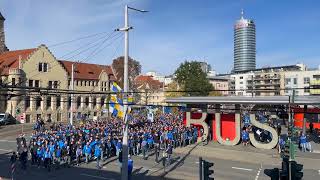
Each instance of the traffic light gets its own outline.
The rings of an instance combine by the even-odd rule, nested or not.
[[[214,174],[214,170],[210,170],[210,166],[211,168],[214,164],[214,163],[203,160],[203,170],[204,168],[203,173],[204,171],[203,175],[203,179],[206,180],[214,180],[214,178],[211,178],[210,175]]]
[[[16,110],[16,114],[19,115],[21,112],[20,108],[17,108]]]
[[[273,168],[275,169],[266,169],[265,168],[264,173],[272,179],[270,180],[279,180],[279,173],[280,173],[278,168]]]
[[[303,176],[303,171],[302,173],[303,167],[303,165],[302,164],[298,164],[296,161],[292,161],[291,164],[291,174],[292,180],[301,180]]]

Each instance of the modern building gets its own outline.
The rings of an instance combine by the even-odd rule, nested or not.
[[[292,93],[292,88],[298,88],[296,89],[295,90],[295,95],[320,95],[320,70],[318,69],[314,69],[310,70],[296,71],[286,72],[284,73],[285,83],[285,87],[286,89],[284,95],[291,95]]]
[[[320,78],[320,69],[307,69],[304,64],[297,64],[295,65],[281,66],[273,67],[269,67],[256,69],[252,71],[248,71],[236,73],[230,75],[230,81],[229,85],[231,90],[229,94],[237,96],[269,96],[288,95],[292,95],[292,90],[290,89],[295,89],[296,95],[313,95],[320,94],[319,91],[315,89],[318,85],[317,83]]]
[[[255,24],[253,20],[245,19],[243,16],[243,10],[241,13],[241,17],[236,23],[234,26],[234,72],[245,71],[254,70],[256,67],[256,29]]]
[[[232,96],[252,96],[253,91],[248,91],[249,87],[252,86],[252,82],[254,75],[254,73],[252,72],[245,72],[247,73],[232,74],[230,75],[229,88],[230,88],[229,95]]]

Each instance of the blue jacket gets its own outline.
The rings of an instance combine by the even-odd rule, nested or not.
[[[37,157],[42,157],[43,152],[41,148],[37,150]]]
[[[52,156],[49,150],[48,153],[46,150],[43,155],[44,158],[52,158]]]
[[[61,157],[61,149],[57,149],[56,152],[56,157]]]
[[[60,149],[62,149],[64,146],[64,142],[65,141],[61,140],[59,142]]]
[[[52,154],[53,153],[55,149],[55,145],[49,145],[49,150]]]
[[[118,142],[116,146],[117,149],[122,149],[122,143],[120,142]]]
[[[242,139],[244,140],[248,140],[249,139],[249,135],[248,132],[244,131],[242,131]]]
[[[133,160],[132,159],[128,159],[128,174],[132,174],[131,173],[133,169]]]
[[[167,136],[169,140],[173,140],[173,135],[171,131],[167,133]]]
[[[300,136],[300,143],[302,144],[307,143],[307,141],[306,136]]]
[[[84,153],[90,154],[91,152],[91,148],[89,144],[89,146],[85,145],[83,149]]]
[[[93,149],[96,144],[95,140],[94,142],[93,140],[90,144],[90,147]]]
[[[100,157],[101,155],[101,150],[97,145],[94,152],[94,156],[96,157]]]

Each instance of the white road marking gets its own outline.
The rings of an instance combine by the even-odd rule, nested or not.
[[[104,177],[91,175],[89,174],[81,173],[80,175],[94,178],[101,179],[114,180],[116,179]]]
[[[319,176],[320,174],[320,170],[318,170]]]
[[[232,169],[235,169],[247,171],[254,171],[251,169],[244,168],[238,167],[232,167]]]
[[[255,178],[255,180],[258,180],[261,170],[261,169],[260,167]]]
[[[16,141],[10,140],[0,140],[0,142],[7,142],[14,143],[12,142],[16,143]]]
[[[1,149],[0,150],[0,151],[11,152],[14,150]]]
[[[320,153],[320,151],[318,150],[313,150],[312,153],[318,153],[316,154]]]

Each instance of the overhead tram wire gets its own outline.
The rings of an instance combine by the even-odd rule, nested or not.
[[[85,62],[89,60],[98,54],[104,49],[108,47],[118,40],[120,37],[123,37],[123,35],[121,32],[119,37],[118,35],[117,37],[113,39],[113,41],[109,43],[104,46],[99,50],[99,48],[107,41],[103,41],[100,46],[99,46],[88,55],[84,60]]]
[[[104,37],[106,37],[112,34],[113,32],[114,34],[114,30],[110,32],[110,30],[108,35],[99,36],[98,39],[96,39],[87,44],[76,49],[72,50],[68,53],[57,59],[64,58],[65,58],[65,56],[69,55],[87,46],[97,42],[98,41],[100,41],[104,39]],[[6,58],[16,57],[15,53],[14,55],[6,56]],[[102,32],[104,33],[100,33],[94,34],[96,35],[100,34],[104,34],[108,32]],[[87,37],[90,37],[88,36],[81,38],[83,39]],[[70,42],[68,41],[64,42],[62,43],[65,43]],[[52,45],[50,46],[46,46],[48,47],[52,47]],[[94,35],[90,35],[93,36],[94,36]],[[80,37],[79,39],[81,39]],[[60,44],[62,44],[61,42]]]
[[[85,52],[91,48],[95,47],[96,45],[93,46],[88,48],[82,51],[81,51],[77,54],[71,57],[70,59],[76,56],[77,55],[81,54],[81,53]],[[114,31],[111,31],[109,35],[105,36],[108,40],[113,33],[114,35]],[[36,72],[38,71],[38,67],[37,67],[30,72],[31,73]],[[38,73],[30,77],[29,78],[29,79],[41,73],[42,72],[38,72]],[[7,81],[5,85],[7,85],[13,82],[11,81]],[[56,65],[49,67],[51,68],[56,66],[60,64],[59,63],[55,64]],[[69,53],[70,54],[71,54],[77,50],[74,50]],[[51,60],[50,62],[49,60],[49,64],[51,62],[55,62],[55,60]],[[92,42],[94,43],[98,42],[96,41],[96,40]],[[55,59],[57,59],[57,60],[61,59],[61,57]],[[22,81],[22,83],[24,83],[27,81]],[[97,40],[100,41],[101,41],[101,39]],[[67,58],[66,60],[68,60]]]
[[[98,42],[103,40],[104,38],[99,37],[99,38],[96,42],[96,40],[91,42],[79,47],[80,48],[77,48],[68,53],[65,54],[60,57],[60,59],[62,59],[75,52],[79,51],[79,50],[84,48],[90,45]],[[106,36],[103,37],[106,37],[112,34],[114,32],[110,32],[112,33]]]
[[[122,36],[122,37],[118,44],[115,46],[114,51],[114,53],[107,59],[114,59],[115,58],[117,54],[119,49],[120,49],[121,42],[124,38],[124,36]]]
[[[54,91],[57,93],[61,93],[86,94],[118,94],[114,92],[102,92],[84,91],[74,91],[67,89],[57,89],[49,88],[35,87],[17,86],[13,86],[11,85],[4,88],[12,88],[8,90],[6,89],[0,89],[0,91],[21,91],[21,89],[28,90],[34,90],[34,92],[45,91]],[[185,93],[196,92],[201,92],[199,91],[180,91],[182,90],[177,91],[173,90],[174,91],[159,91],[162,92],[166,93],[171,92],[181,92]],[[244,91],[243,89],[241,90],[234,89],[232,90],[212,90],[208,92],[212,92],[235,91]],[[286,88],[281,90],[290,90],[299,89],[307,89],[305,88]],[[142,91],[134,91],[132,92],[120,92],[123,93],[146,93]],[[309,89],[320,89],[320,88],[306,88]],[[154,91],[150,91],[151,94]],[[250,91],[252,91],[253,90],[251,88]],[[253,91],[256,91],[255,88]],[[252,96],[247,96],[250,97]],[[157,92],[159,92],[158,90]]]
[[[75,55],[72,56],[65,60],[69,60],[74,57],[91,49],[92,48],[97,47],[95,46],[100,45],[100,43],[95,44],[94,46],[90,46],[90,47],[82,51],[81,51]],[[21,82],[21,84],[25,83],[27,80],[40,74],[42,72],[39,72],[35,74]],[[116,32],[113,31],[103,40],[107,40],[114,37],[116,36],[110,36]],[[59,65],[60,64],[59,62],[53,66],[49,67],[52,68]],[[7,85],[13,82],[11,81],[7,81],[5,85]],[[30,73],[37,71],[38,70],[37,68],[32,71]],[[58,61],[61,58],[57,58]],[[54,60],[51,61],[54,62]],[[118,32],[117,34],[119,34]]]
[[[52,44],[53,45],[48,45],[48,47],[52,47],[50,48],[54,47],[70,43],[85,39],[92,38],[90,37],[95,37],[99,35],[105,34],[111,32],[109,31],[105,31],[103,32],[97,33],[89,35],[82,37],[81,37],[74,39],[58,43]]]
[[[89,47],[85,49],[70,57],[66,58],[66,60],[70,60],[79,55],[90,50],[92,48],[94,48],[98,46],[102,46],[100,45],[103,44],[105,41],[110,40],[111,40],[119,34],[120,33],[114,34],[114,32],[112,33],[107,37],[105,39],[101,39],[96,42],[95,43],[94,45]]]
[[[89,59],[94,57],[98,54],[100,53],[105,49],[113,44],[113,43],[113,42],[106,45],[99,50],[95,51],[97,52],[92,53],[92,55],[87,57],[86,59],[88,59],[89,61]],[[122,39],[125,37],[121,34],[121,35],[114,39],[116,41],[120,39],[118,38]]]

